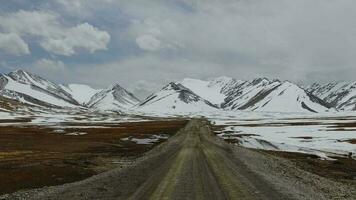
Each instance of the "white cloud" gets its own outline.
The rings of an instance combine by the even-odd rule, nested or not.
[[[30,71],[39,75],[47,78],[52,81],[56,81],[59,83],[64,83],[68,81],[73,81],[73,77],[69,76],[71,75],[71,71],[62,61],[58,60],[44,58],[34,62],[27,67],[29,71]]]
[[[101,9],[104,10],[109,7],[115,6],[114,3],[120,3],[121,0],[120,1],[110,0],[56,0],[53,2],[56,2],[58,7],[62,8],[60,10],[67,15],[74,16],[80,18],[80,19],[95,18],[97,13],[95,12]]]
[[[89,24],[85,23],[72,28],[68,29],[65,34],[61,37],[57,38],[49,38],[41,42],[42,47],[48,51],[61,55],[67,55],[67,56],[75,54],[75,49],[84,49],[93,54],[96,50],[103,50],[107,49],[106,45],[110,40],[110,36],[107,32],[101,31]]]
[[[57,0],[58,3],[63,5],[64,6],[69,9],[71,8],[74,9],[78,9],[82,7],[83,5],[83,1],[81,0]]]
[[[39,70],[52,71],[56,71],[65,69],[65,66],[63,62],[58,60],[44,59],[40,59],[33,64],[34,68],[35,68]]]
[[[143,35],[136,38],[136,42],[137,44],[141,49],[151,51],[155,51],[159,49],[161,45],[161,43],[155,36],[147,34],[148,35]]]
[[[132,26],[128,29],[127,34],[127,38],[135,38],[136,43],[141,49],[149,51],[156,51],[162,49],[176,49],[182,46],[172,38],[169,32],[173,31],[178,28],[172,21],[168,20],[159,20],[155,18],[146,18],[142,20],[132,20]]]
[[[171,58],[163,59],[159,56],[152,54],[148,54],[143,56],[136,56],[128,57],[122,60],[99,64],[86,64],[76,65],[70,68],[73,71],[68,71],[67,77],[71,77],[79,82],[90,84],[94,84],[97,86],[104,87],[113,83],[117,82],[132,90],[143,90],[144,84],[135,82],[141,80],[145,80],[146,84],[146,92],[142,92],[147,95],[148,93],[161,88],[165,84],[174,81],[182,79],[185,77],[200,78],[208,78],[215,75],[218,76],[225,74],[231,74],[230,71],[224,71],[223,68],[218,65],[207,62],[195,62],[183,59],[175,58]],[[140,88],[136,88],[138,83]]]
[[[133,93],[136,97],[142,100],[143,100],[155,92],[163,87],[161,83],[154,82],[150,81],[142,80],[136,80],[138,81],[134,81],[128,86],[128,90]]]
[[[55,54],[69,56],[78,53],[78,50],[82,49],[92,53],[98,50],[105,50],[107,45],[110,40],[110,35],[106,32],[98,29],[87,23],[80,24],[73,27],[69,27],[62,24],[60,22],[59,16],[53,12],[41,11],[29,11],[19,10],[21,11],[0,16],[0,27],[9,32],[18,34],[19,35],[26,35],[35,36],[40,38],[40,45],[46,50]]]
[[[0,49],[9,54],[15,55],[19,55],[30,54],[30,52],[29,48],[27,44],[21,37],[14,33],[10,33],[8,34],[4,33],[0,33]]]

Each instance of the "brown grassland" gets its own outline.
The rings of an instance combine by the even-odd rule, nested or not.
[[[164,134],[173,135],[188,122],[184,120],[171,120],[169,121],[160,121],[130,122],[100,127],[89,127],[92,126],[102,126],[102,124],[81,124],[77,128],[74,123],[67,127],[60,127],[65,133],[55,133],[56,128],[43,126],[0,126],[0,194],[8,193],[23,189],[27,189],[53,185],[58,185],[84,179],[93,175],[125,164],[124,160],[129,160],[137,157],[148,151],[164,140],[163,139],[156,143],[144,145],[133,142],[129,140],[120,140],[127,137],[146,138],[158,134]],[[85,135],[65,135],[74,132],[85,132]]]

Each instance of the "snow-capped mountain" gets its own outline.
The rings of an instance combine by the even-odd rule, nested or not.
[[[204,111],[216,111],[217,107],[212,103],[196,94],[191,90],[182,85],[183,84],[171,82],[166,86],[156,93],[155,93],[150,96],[143,102],[137,106],[137,109],[142,111],[165,112],[171,112],[184,113]],[[205,83],[198,83],[202,85]]]
[[[287,81],[285,83],[278,80],[270,80],[266,78],[259,78],[247,81],[242,81],[226,77],[220,77],[210,81],[205,81],[194,79],[185,79],[181,82],[184,86],[203,98],[217,105],[221,108],[227,110],[247,110],[258,111],[281,112],[326,112],[330,106],[318,98],[296,85]]]
[[[193,92],[203,98],[216,105],[219,107],[224,103],[226,98],[228,97],[230,90],[243,81],[236,80],[232,78],[226,77],[219,77],[217,78],[209,81],[205,81],[196,79],[186,78],[180,83],[187,88],[188,88]]]
[[[230,110],[267,111],[274,112],[322,112],[327,111],[331,106],[340,110],[356,110],[356,82],[350,83],[336,83],[323,85],[315,84],[307,88],[306,90],[288,81],[282,82],[278,80],[270,80],[266,78],[261,78],[245,81],[238,80],[227,77],[220,77],[206,81],[202,80],[187,78],[180,82],[172,82],[157,92],[148,97],[142,104],[134,95],[117,84],[111,86],[106,89],[94,89],[87,85],[77,84],[59,85],[41,77],[22,70],[18,70],[7,74],[0,75],[0,97],[4,97],[4,101],[14,100],[20,102],[22,106],[34,105],[47,108],[66,108],[64,107],[103,110],[127,111],[132,109],[136,109],[141,111],[179,113],[185,113],[207,111]]]
[[[27,104],[32,105],[36,105],[47,108],[49,107],[58,108],[68,107],[75,108],[83,108],[88,107],[103,110],[119,110],[128,108],[139,103],[139,100],[132,94],[117,84],[106,89],[94,89],[87,85],[79,84],[60,85],[45,79],[41,77],[22,70],[18,70],[7,74],[0,75],[0,96]]]
[[[71,95],[73,99],[74,99],[79,103],[84,106],[85,105],[90,101],[93,96],[103,90],[104,89],[94,89],[91,87],[87,85],[81,84],[69,84],[65,85],[60,85],[63,90],[64,90]]]
[[[7,74],[0,75],[0,92],[2,96],[12,99],[17,100],[24,103],[37,105],[49,107],[75,107],[80,105],[69,93],[64,90],[58,85],[41,77],[22,70],[18,70]]]
[[[116,84],[112,86],[99,92],[92,96],[90,100],[86,105],[90,108],[94,108],[100,110],[120,110],[118,111],[126,110],[132,107],[140,102],[134,95],[123,88],[118,84]]]
[[[356,109],[356,82],[337,82],[337,83],[319,84],[316,83],[308,87],[307,88],[308,91],[316,96],[317,96],[322,99],[333,107],[334,107],[339,110],[351,111],[355,111]]]
[[[222,106],[224,109],[233,110],[243,110],[250,107],[251,105],[255,104],[255,102],[260,100],[262,99],[270,93],[274,88],[278,87],[281,83],[279,80],[269,80],[266,78],[257,78],[259,79],[255,79],[248,81],[243,82],[232,87],[228,90],[228,96],[225,102]]]
[[[244,105],[244,109],[248,110],[257,111],[280,112],[324,112],[328,110],[328,106],[321,101],[321,100],[314,96],[309,94],[303,89],[296,85],[287,81],[277,86],[272,89],[255,96],[249,103]]]
[[[266,78],[258,78],[236,85],[229,90],[229,95],[222,107],[225,109],[234,110],[249,110],[258,111],[281,112],[323,112],[328,110],[328,106],[321,100],[305,91],[305,90],[294,84],[287,81],[283,82],[276,80],[270,80]]]

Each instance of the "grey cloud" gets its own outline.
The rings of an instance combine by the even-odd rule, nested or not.
[[[7,33],[1,33],[0,31],[0,49],[9,54],[14,55],[19,55],[30,54],[30,51],[28,46],[26,42],[19,36],[17,34],[11,33],[5,34]]]
[[[206,78],[223,75],[231,76],[240,79],[247,79],[262,76],[272,78],[287,79],[298,82],[331,81],[354,79],[356,47],[356,28],[354,20],[356,16],[356,1],[352,0],[331,1],[327,0],[276,0],[268,1],[246,0],[158,0],[154,1],[134,0],[105,1],[93,0],[56,0],[61,9],[51,12],[50,5],[46,11],[35,11],[47,19],[45,20],[33,14],[32,20],[22,22],[29,25],[26,31],[17,23],[6,24],[8,32],[15,33],[22,37],[23,32],[30,34],[53,35],[47,40],[41,35],[41,45],[46,49],[61,55],[71,55],[82,48],[93,53],[91,56],[99,59],[87,59],[89,55],[78,55],[74,59],[66,58],[61,61],[66,67],[62,77],[58,79],[84,83],[103,87],[116,81],[128,87],[146,94],[153,88],[158,89],[165,83],[186,77],[199,78]],[[87,21],[92,26],[90,30],[83,30],[77,27]],[[58,27],[63,28],[67,31],[56,38]],[[68,36],[67,32],[74,29],[78,32],[77,36]],[[78,21],[74,25],[67,21],[74,18]],[[79,32],[91,33],[87,39]],[[105,49],[109,44],[111,48],[104,52],[96,50]],[[0,24],[5,24],[2,20],[5,16],[0,14]],[[116,21],[123,22],[119,26],[115,26]],[[97,41],[93,43],[81,41],[82,37],[86,41]],[[63,20],[61,15],[71,16]],[[54,56],[53,60],[62,58]],[[105,33],[111,36],[106,38]],[[121,15],[116,15],[116,10]],[[144,89],[146,84],[148,89]]]
[[[65,34],[61,37],[55,38],[57,37],[49,37],[40,44],[48,51],[56,54],[69,56],[75,54],[77,49],[83,49],[88,50],[91,54],[98,50],[107,50],[107,44],[110,40],[110,36],[107,32],[101,31],[91,25],[87,23],[84,23],[72,28],[68,29]]]
[[[218,72],[221,68],[227,71],[234,71],[235,76],[243,76],[251,74],[263,74],[290,79],[304,79],[307,74],[313,71],[320,71],[336,67],[340,70],[346,70],[355,65],[354,56],[356,52],[356,38],[354,22],[356,15],[356,2],[348,0],[338,1],[327,1],[323,0],[309,1],[305,0],[297,1],[284,1],[280,0],[270,1],[221,1],[192,1],[193,13],[180,13],[176,11],[168,12],[152,12],[151,10],[131,9],[132,15],[145,20],[156,21],[149,26],[143,24],[141,29],[137,28],[135,23],[131,28],[138,34],[144,33],[154,28],[159,30],[161,41],[178,43],[180,48],[175,48],[173,54],[195,62],[210,62],[221,67],[216,69]],[[166,6],[167,11],[173,8]],[[156,10],[162,10],[161,6]]]
[[[17,12],[11,13],[4,15],[0,15],[0,27],[11,33],[19,35],[29,35],[38,36],[41,38],[40,45],[46,50],[54,54],[69,56],[77,53],[77,50],[83,49],[92,53],[98,50],[105,50],[107,45],[110,40],[110,36],[107,32],[99,30],[91,25],[87,23],[80,24],[74,27],[68,27],[61,24],[59,19],[60,17],[56,13],[47,11],[28,11],[20,10]]]
[[[144,50],[153,51],[155,51],[159,49],[161,45],[161,43],[155,36],[147,34],[148,35],[142,35],[136,38],[136,42],[139,47]]]
[[[71,77],[71,72],[72,70],[61,61],[60,60],[52,59],[41,59],[29,65],[30,66],[25,66],[26,69],[32,72],[40,75],[52,81],[57,81],[55,82],[63,84],[61,83],[71,82],[76,79],[72,76]]]

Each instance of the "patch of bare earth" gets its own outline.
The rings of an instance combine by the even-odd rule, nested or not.
[[[342,142],[347,142],[351,144],[356,144],[356,139],[347,139],[349,140],[345,140]]]
[[[293,138],[298,139],[302,139],[309,140],[314,138],[310,136],[300,136],[298,137],[290,137]]]
[[[347,122],[343,123],[336,123],[334,127],[345,128],[356,128],[356,122]]]

